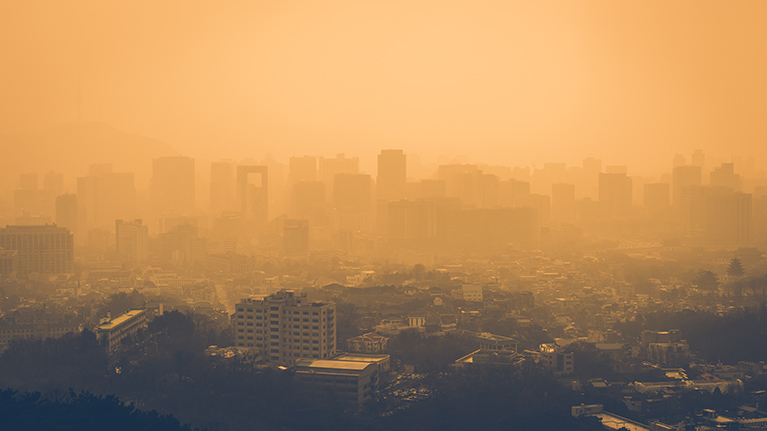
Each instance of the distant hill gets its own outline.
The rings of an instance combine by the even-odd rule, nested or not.
[[[145,186],[151,173],[152,159],[161,156],[178,155],[177,151],[169,145],[151,138],[125,133],[99,121],[63,124],[11,135],[0,135],[0,189],[15,189],[18,183],[19,173],[38,173],[41,188],[44,174],[50,171],[65,173],[65,184],[74,184],[75,178],[86,175],[90,164],[99,163],[113,163],[115,171],[131,171],[135,173],[137,186],[141,187]]]

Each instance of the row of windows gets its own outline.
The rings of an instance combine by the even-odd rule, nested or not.
[[[252,313],[254,312],[259,313],[263,313],[267,310],[258,308],[255,309],[251,308],[237,307],[236,310],[239,313],[243,312]],[[299,312],[301,311],[293,311],[292,315],[298,315],[302,314],[305,316],[311,315],[314,316],[318,316],[321,314],[317,311],[310,312],[308,311]],[[278,311],[278,307],[270,307],[270,311]],[[278,317],[278,313],[270,313],[270,317]],[[333,310],[327,310],[327,315],[332,315]],[[283,314],[290,314],[290,311],[284,309]]]

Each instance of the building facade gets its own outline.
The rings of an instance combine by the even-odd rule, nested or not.
[[[73,238],[68,229],[58,227],[54,225],[26,226],[10,226],[0,229],[0,249],[16,251],[17,267],[18,274],[25,277],[31,273],[50,274],[73,273]]]
[[[360,406],[366,401],[370,399],[377,387],[379,378],[378,367],[374,362],[329,360],[319,359],[301,359],[295,363],[295,379],[309,391],[321,397],[332,397],[343,403]]]
[[[372,332],[347,339],[347,349],[352,352],[373,353],[380,353],[386,350],[389,338]]]
[[[108,353],[112,353],[118,350],[124,339],[138,333],[138,331],[147,327],[147,321],[146,310],[141,309],[139,310],[131,310],[117,317],[105,319],[96,329],[96,334],[99,341],[104,347]]]
[[[279,292],[262,299],[244,299],[236,305],[234,319],[236,347],[249,348],[259,351],[267,361],[292,367],[298,358],[330,359],[337,352],[336,341],[335,303],[307,302],[305,293],[301,294],[289,290]]]

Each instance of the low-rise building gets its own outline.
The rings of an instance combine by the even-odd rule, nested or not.
[[[18,339],[36,339],[57,338],[69,334],[77,334],[82,332],[82,325],[74,320],[65,318],[55,319],[51,319],[44,310],[28,313],[24,313],[24,315],[7,317],[0,320],[0,350],[5,349],[11,341]]]
[[[375,354],[353,353],[344,353],[332,359],[338,361],[365,362],[376,364],[380,373],[389,371],[390,367],[390,355],[384,354]]]
[[[566,351],[560,346],[556,344],[551,343],[549,344],[541,344],[539,348],[540,356],[540,361],[543,366],[559,374],[569,374],[574,372],[574,366],[573,353]]]
[[[147,321],[146,310],[142,309],[134,309],[114,318],[107,318],[97,327],[96,332],[97,337],[100,343],[104,346],[108,353],[112,353],[118,350],[122,343],[125,339],[138,333],[138,331],[147,327]]]
[[[460,358],[454,362],[453,366],[459,368],[470,366],[494,366],[511,367],[521,365],[525,360],[524,356],[520,355],[514,350],[495,350],[479,349]]]
[[[352,352],[375,353],[380,353],[386,350],[389,338],[372,332],[365,334],[347,339],[347,349]]]
[[[483,301],[483,289],[481,285],[477,284],[463,284],[460,290],[460,299],[471,302],[479,302]]]
[[[339,401],[360,407],[365,401],[369,400],[377,388],[379,372],[377,364],[371,362],[317,359],[306,359],[297,360],[294,370],[296,380],[302,384],[306,390],[323,397],[336,397]]]

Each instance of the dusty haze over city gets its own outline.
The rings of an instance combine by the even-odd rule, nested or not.
[[[473,162],[539,166],[545,162],[579,163],[583,157],[596,156],[611,164],[630,164],[637,173],[660,171],[660,161],[698,148],[719,159],[765,155],[767,99],[765,46],[767,42],[767,5],[760,1],[727,2],[666,1],[634,2],[592,1],[482,2],[473,5],[463,1],[321,2],[108,2],[75,0],[66,2],[4,2],[0,7],[0,51],[7,66],[0,69],[0,134],[14,134],[78,120],[78,90],[82,99],[81,120],[106,123],[124,132],[160,140],[186,155],[206,159],[260,157],[269,152],[277,158],[307,154],[330,156],[338,152],[360,155],[370,169],[379,148],[402,148],[432,163],[463,154]]]
[[[28,1],[0,1],[0,429],[222,430],[621,430],[662,431],[767,430],[767,1],[344,1]]]

